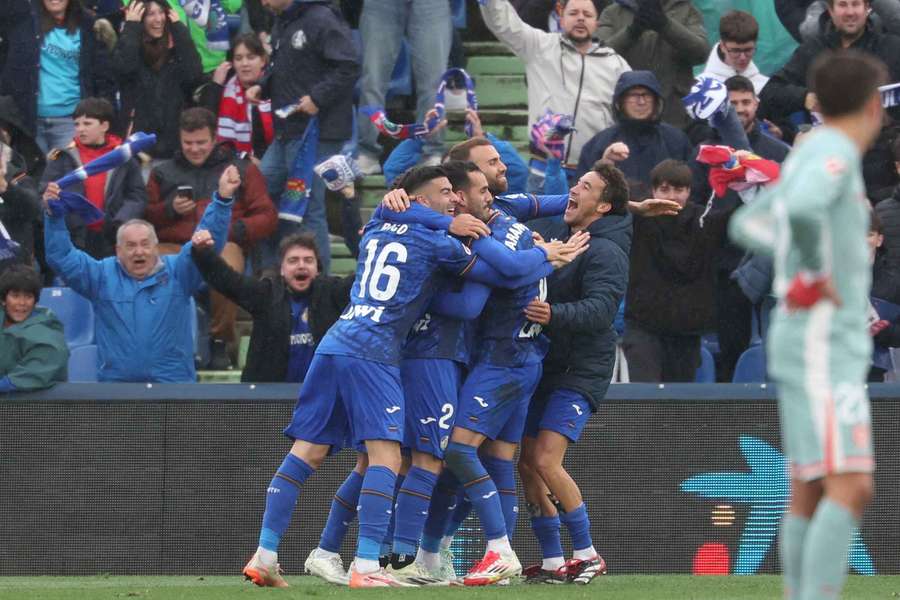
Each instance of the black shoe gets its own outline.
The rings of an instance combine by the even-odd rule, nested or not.
[[[228,370],[232,368],[232,364],[228,353],[225,341],[213,339],[210,344],[210,359],[207,367],[209,370],[218,371]]]
[[[391,564],[391,559],[390,555],[384,555],[379,557],[379,562],[380,568],[384,569],[385,568]]]
[[[570,582],[564,567],[557,570],[545,570],[539,565],[533,565],[525,569],[522,574],[525,578],[525,583],[530,584],[565,584]]]
[[[395,553],[391,555],[390,562],[392,569],[396,571],[401,569],[411,564],[415,561],[415,555],[409,554],[397,554]]]

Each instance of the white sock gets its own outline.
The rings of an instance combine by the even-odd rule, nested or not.
[[[562,557],[554,557],[550,558],[544,558],[541,565],[542,570],[551,571],[555,571],[557,570],[565,565],[565,559]]]
[[[508,537],[504,535],[503,537],[487,541],[487,550],[496,552],[500,554],[505,554],[512,553],[512,549]]]
[[[318,546],[316,550],[316,555],[321,558],[329,559],[335,557],[339,557],[341,556],[337,553],[325,550]]]
[[[588,560],[593,558],[598,555],[593,546],[591,546],[585,549],[577,550],[573,550],[573,559],[584,560]]]
[[[441,550],[448,549],[451,547],[454,537],[455,536],[446,536],[441,539],[440,546]]]
[[[431,571],[437,570],[440,566],[440,554],[426,551],[420,547],[418,550],[415,561],[428,570]]]
[[[381,568],[378,560],[365,559],[357,556],[355,559],[355,569],[357,573],[364,574],[372,573],[376,572]]]
[[[272,551],[258,546],[257,554],[261,562],[265,565],[275,565],[277,562],[277,551]]]

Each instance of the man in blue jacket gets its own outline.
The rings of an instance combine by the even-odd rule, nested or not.
[[[543,376],[529,408],[519,465],[532,527],[542,549],[543,563],[525,571],[531,582],[587,584],[606,571],[605,562],[594,549],[586,507],[578,486],[562,465],[569,444],[577,441],[586,422],[606,393],[613,372],[616,338],[613,322],[627,287],[632,228],[632,218],[628,212],[628,186],[621,171],[608,164],[597,163],[572,187],[563,220],[553,219],[531,224],[546,238],[566,240],[578,231],[590,232],[589,248],[585,253],[549,276],[547,301],[535,299],[528,306],[525,313],[528,319],[543,326],[550,341],[550,350],[543,362]],[[573,546],[573,559],[565,561],[560,540],[561,522],[569,529]]]
[[[64,278],[70,287],[91,301],[96,317],[95,333],[99,358],[98,381],[141,382],[192,382],[196,379],[190,323],[191,297],[203,283],[202,277],[191,259],[191,243],[186,244],[178,255],[159,256],[157,236],[151,224],[135,218],[123,224],[117,232],[116,256],[97,261],[73,246],[66,226],[65,217],[50,208],[48,202],[59,197],[60,189],[55,183],[49,183],[43,199],[48,206],[44,221],[46,258],[51,267]],[[197,228],[209,230],[216,241],[216,252],[220,253],[228,234],[233,197],[241,182],[237,168],[231,165],[221,174],[218,187]]]

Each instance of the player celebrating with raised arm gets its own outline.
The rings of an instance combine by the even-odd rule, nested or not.
[[[780,554],[787,600],[838,599],[846,577],[850,538],[873,494],[873,459],[869,402],[864,388],[873,347],[867,324],[870,274],[867,242],[869,212],[862,175],[861,157],[880,132],[883,112],[878,87],[886,82],[887,70],[877,59],[852,50],[823,54],[813,65],[808,78],[826,122],[789,154],[778,183],[765,190],[754,202],[738,210],[729,226],[733,239],[750,250],[774,255],[774,290],[780,301],[772,316],[768,337],[769,372],[776,383],[783,445],[791,466],[791,504],[781,523]]]

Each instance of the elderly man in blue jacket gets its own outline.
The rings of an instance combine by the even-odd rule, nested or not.
[[[193,382],[196,378],[190,322],[190,299],[204,282],[191,258],[189,242],[177,255],[159,256],[157,237],[152,225],[146,221],[133,219],[123,224],[117,231],[116,256],[97,261],[72,245],[64,216],[48,209],[45,214],[45,246],[48,263],[76,291],[91,301],[96,315],[96,337],[100,364],[98,375],[99,381],[138,382]],[[216,244],[216,253],[221,252],[230,224],[233,197],[241,182],[237,168],[231,165],[221,175],[216,191],[197,228],[211,231]],[[49,183],[44,196],[45,203],[58,197],[60,190],[56,183]]]

